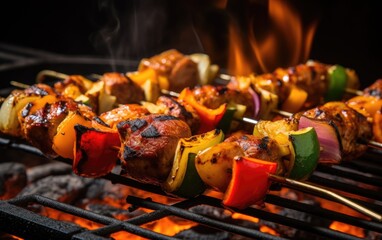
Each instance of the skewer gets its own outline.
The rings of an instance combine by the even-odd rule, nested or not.
[[[269,180],[291,187],[301,191],[308,191],[314,194],[322,194],[327,196],[367,216],[377,221],[382,222],[382,215],[371,210],[356,203],[329,190],[311,183],[302,182],[287,178],[271,174],[269,174]],[[40,156],[45,156],[40,150],[32,146],[23,144],[13,144],[11,140],[0,137],[0,145],[4,145],[9,146],[20,149],[27,152]],[[67,161],[61,161],[67,163]]]
[[[363,92],[359,90],[355,89],[347,88],[345,88],[345,92],[348,93],[355,95],[361,96],[362,94],[363,96]],[[219,78],[223,80],[230,81],[231,81],[233,77],[234,78],[233,76],[226,74],[219,74]]]
[[[38,73],[36,80],[38,83],[42,83],[47,75],[48,76],[54,77],[60,79],[64,79],[69,77],[69,75],[51,70],[43,70]],[[377,142],[372,140],[368,140],[367,139],[363,140],[360,140],[369,147],[379,150],[382,150],[382,143]],[[275,109],[271,111],[285,117],[290,117],[294,114],[288,112],[276,109]],[[256,125],[258,122],[258,120],[253,119],[245,117],[241,118],[243,119],[234,119],[236,120],[245,122]],[[172,91],[161,89],[161,92],[166,95],[168,95],[174,97],[178,97],[179,93]],[[18,87],[25,88],[29,87],[29,85],[21,83],[14,81],[9,82],[14,86]],[[219,75],[224,77],[223,78],[227,79],[227,77],[232,78],[232,76],[225,74],[221,74]],[[96,78],[100,78],[102,76],[98,74],[92,74],[92,76]],[[362,94],[362,91],[358,91],[361,92]]]
[[[292,187],[296,188],[300,190],[304,190],[315,193],[319,194],[323,194],[332,198],[351,208],[368,216],[380,222],[382,221],[382,215],[375,212],[356,203],[332,191],[323,188],[313,184],[294,180],[276,175],[270,174],[269,177],[270,180],[276,182]]]

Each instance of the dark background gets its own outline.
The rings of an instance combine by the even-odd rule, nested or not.
[[[0,11],[0,42],[29,47],[67,55],[83,55],[113,58],[138,60],[171,48],[176,48],[185,53],[202,52],[207,49],[200,37],[200,32],[212,40],[213,46],[208,48],[214,61],[223,67],[227,60],[227,27],[228,18],[234,18],[244,26],[248,15],[254,14],[258,20],[257,27],[262,25],[262,19],[266,19],[266,0],[228,1],[224,9],[218,5],[225,1],[209,0],[180,1],[170,0],[165,1],[149,0],[111,1],[69,0],[67,1],[3,1]],[[306,24],[318,19],[318,25],[309,58],[332,64],[339,64],[356,70],[361,80],[362,88],[382,76],[382,60],[381,33],[382,25],[380,1],[340,0],[301,1],[288,0],[299,13]]]

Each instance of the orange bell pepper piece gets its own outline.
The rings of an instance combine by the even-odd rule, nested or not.
[[[180,94],[178,99],[184,101],[189,104],[195,109],[199,116],[201,120],[201,124],[200,128],[198,132],[199,134],[207,132],[212,130],[215,129],[225,113],[227,108],[227,104],[222,104],[219,108],[215,109],[211,109],[199,103],[195,98],[192,92],[189,88],[185,88]]]
[[[296,87],[292,87],[289,95],[282,105],[281,109],[284,111],[286,111],[292,113],[296,113],[301,110],[301,109],[305,102],[308,97],[308,93],[304,90],[300,88]]]

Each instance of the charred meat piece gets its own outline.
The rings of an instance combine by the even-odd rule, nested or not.
[[[0,109],[0,132],[2,132],[10,135],[19,137],[21,134],[20,125],[18,119],[19,112],[23,109],[28,102],[32,101],[47,95],[55,95],[54,90],[50,86],[43,84],[36,84],[29,87],[24,90],[13,90],[11,93],[3,102]]]
[[[229,103],[239,104],[247,106],[246,113],[245,115],[249,117],[253,117],[254,107],[252,96],[248,91],[239,91],[229,88],[225,86],[219,86],[206,85],[202,86],[194,87],[193,92],[196,100],[201,104],[211,109],[215,109],[219,107],[224,103],[231,104]]]
[[[141,118],[120,122],[117,126],[121,140],[121,147],[119,153],[119,157],[122,162],[122,174],[142,182],[160,185],[168,176],[172,167],[174,157],[177,144],[180,138],[191,137],[191,132],[187,123],[173,116],[167,115],[152,114]]]
[[[125,104],[127,105],[122,105],[119,107],[111,110],[100,115],[99,114],[99,119],[103,121],[106,125],[112,128],[116,128],[116,127],[119,122],[127,120],[141,117],[149,114],[148,110],[142,106],[137,104]]]
[[[373,96],[379,99],[381,99],[382,97],[382,79],[378,79],[378,80],[373,83],[373,84],[368,87],[364,89],[363,93],[365,93],[362,95],[369,96]]]
[[[22,111],[19,117],[22,135],[25,137],[28,142],[39,149],[48,156],[56,157],[56,153],[52,150],[53,138],[56,135],[59,124],[68,116],[69,112],[75,112],[78,114],[82,114],[78,106],[78,104],[71,99],[57,96],[48,95],[44,97],[28,103]],[[83,107],[82,110],[86,110],[85,114],[91,115],[92,113],[89,108]]]
[[[350,160],[360,156],[366,151],[368,146],[362,142],[365,140],[371,139],[372,135],[371,124],[367,121],[366,117],[361,114],[355,110],[349,107],[343,102],[330,102],[323,105],[307,111],[303,113],[303,115],[311,118],[320,119],[328,121],[335,126],[338,132],[341,144],[342,144],[342,160]]]
[[[103,74],[101,79],[104,83],[105,92],[110,95],[115,96],[117,103],[123,104],[128,103],[138,103],[145,99],[144,93],[141,87],[128,78],[122,74],[113,72]]]
[[[147,59],[142,59],[139,66],[139,71],[142,71],[148,68],[152,68],[160,75],[167,77],[169,81],[169,85],[170,90],[180,92],[183,88],[188,87],[193,87],[197,85],[199,81],[199,75],[198,71],[197,64],[194,62],[187,56],[174,49],[171,49],[160,54]]]
[[[84,93],[89,89],[91,85],[91,81],[80,75],[70,75],[62,81],[59,81],[54,84],[54,88],[60,93],[64,95],[66,95],[65,92],[69,85],[70,86],[75,86],[77,89],[79,93]]]
[[[327,91],[329,83],[328,74],[328,69],[331,65],[326,65],[316,61],[311,61],[306,64],[302,64],[298,65],[294,68],[289,68],[290,74],[295,72],[295,75],[291,75],[291,82],[297,86],[304,90],[308,93],[308,98],[304,107],[306,108],[310,108],[324,102],[324,97]]]
[[[250,157],[272,162],[277,162],[278,164],[277,175],[282,175],[285,173],[286,169],[281,158],[278,153],[279,153],[278,146],[276,141],[268,137],[260,138],[253,135],[245,134],[241,132],[237,132],[237,133],[230,136],[223,142],[234,142],[238,144],[243,150],[245,155]]]
[[[186,122],[189,126],[191,130],[192,134],[195,134],[198,130],[200,126],[200,118],[199,116],[192,106],[189,105],[185,102],[179,102],[172,98],[167,96],[162,96],[160,97],[159,97],[156,103],[159,106],[164,106],[164,114],[173,116],[178,118]]]

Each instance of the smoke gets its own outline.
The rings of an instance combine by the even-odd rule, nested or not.
[[[167,9],[165,4],[161,4],[162,1],[148,0],[140,1],[136,0],[128,1],[123,1],[99,0],[98,5],[98,19],[99,29],[91,36],[91,40],[95,48],[99,51],[107,55],[113,59],[120,59],[137,60],[158,50],[163,42],[163,37],[166,32],[166,27],[168,24],[168,18],[166,14]]]
[[[105,55],[112,59],[139,60],[145,57],[151,56],[168,49],[174,48],[185,53],[201,52],[204,50],[202,41],[199,35],[198,30],[194,25],[194,20],[195,12],[192,11],[196,5],[190,6],[189,2],[184,1],[166,0],[137,0],[123,1],[99,0],[96,9],[97,12],[94,21],[98,28],[91,37],[91,41],[95,49]]]

